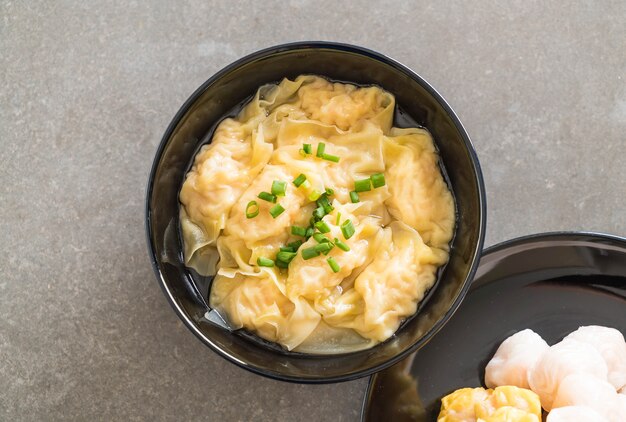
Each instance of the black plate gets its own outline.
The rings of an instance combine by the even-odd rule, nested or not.
[[[390,420],[394,421],[435,420],[439,410],[441,397],[459,388],[483,386],[484,368],[501,342],[511,334],[525,328],[531,328],[543,337],[549,344],[553,344],[581,325],[606,325],[626,333],[626,238],[608,235],[589,233],[549,233],[515,239],[487,249],[483,255],[474,281],[466,298],[457,312],[444,328],[423,348],[403,361],[372,377],[365,398],[362,414],[362,421]]]

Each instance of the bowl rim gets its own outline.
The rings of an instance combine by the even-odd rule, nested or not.
[[[483,250],[482,257],[487,259],[491,255],[517,246],[548,241],[565,241],[580,242],[601,241],[608,242],[612,244],[619,244],[626,250],[626,236],[622,236],[598,231],[587,231],[564,230],[558,231],[540,232],[521,236],[499,242],[488,247]],[[370,375],[366,386],[360,409],[360,421],[365,422],[367,417],[366,413],[373,394],[374,385],[377,379],[378,373]]]
[[[236,365],[253,373],[277,380],[305,384],[323,384],[349,381],[365,377],[381,371],[395,364],[423,346],[444,326],[457,310],[470,287],[478,266],[484,245],[487,207],[486,208],[486,194],[481,166],[469,135],[467,131],[452,108],[439,92],[418,74],[400,62],[374,50],[350,44],[327,41],[299,41],[275,45],[252,52],[227,65],[214,74],[197,88],[183,104],[171,120],[156,150],[151,168],[145,193],[145,230],[150,261],[159,284],[170,305],[187,328],[203,343],[219,356]],[[405,350],[379,364],[345,374],[327,377],[317,374],[311,377],[294,376],[257,367],[239,359],[223,349],[202,333],[175,300],[173,294],[167,286],[165,279],[159,268],[155,246],[152,241],[151,233],[153,228],[150,207],[156,172],[166,146],[172,134],[184,116],[203,93],[215,82],[234,69],[261,58],[289,51],[305,49],[325,49],[356,54],[376,60],[401,72],[416,82],[423,88],[439,103],[451,120],[460,135],[469,156],[478,193],[479,212],[478,237],[476,248],[470,259],[470,268],[463,286],[453,301],[452,305],[438,322],[421,338]],[[315,355],[316,360],[326,357]],[[336,355],[327,355],[331,359]]]

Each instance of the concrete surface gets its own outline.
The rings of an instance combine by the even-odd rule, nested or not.
[[[455,108],[471,134],[483,166],[488,193],[488,244],[525,234],[551,230],[586,229],[626,235],[626,3],[622,1],[583,2],[499,1],[394,2],[390,1],[351,2],[351,8],[334,1],[183,2],[155,1],[148,6],[142,2],[3,2],[0,6],[0,395],[0,420],[47,421],[73,420],[356,421],[367,380],[324,386],[293,385],[264,379],[235,367],[209,351],[182,326],[157,287],[147,256],[143,223],[144,188],[155,149],[174,112],[195,88],[216,71],[244,54],[278,43],[311,39],[336,40],[368,46],[404,62],[434,84]]]

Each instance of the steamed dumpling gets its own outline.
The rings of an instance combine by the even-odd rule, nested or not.
[[[536,333],[529,329],[525,329],[509,337],[501,343],[494,356],[487,365],[485,371],[485,383],[490,389],[498,386],[509,385],[525,388],[529,388],[528,381],[528,372],[540,358],[544,352],[549,349],[548,344]]]
[[[503,386],[493,390],[481,388],[464,388],[457,390],[443,398],[440,412],[437,421],[444,422],[541,422],[541,408],[538,396],[532,391],[512,386]]]
[[[546,422],[609,422],[606,418],[592,409],[586,406],[570,406],[553,409],[547,416]]]
[[[562,380],[569,375],[579,373],[585,373],[602,380],[606,380],[608,371],[605,361],[595,348],[587,344],[571,339],[566,339],[549,348],[535,364],[529,373],[528,382],[531,389],[539,395],[543,408],[549,411],[552,407],[557,391]]]
[[[618,411],[617,393],[613,387],[609,382],[599,379],[587,373],[577,373],[568,376],[563,379],[559,385],[553,404],[553,408],[578,405],[587,406],[611,421],[619,422],[620,420],[617,415]]]
[[[601,354],[608,366],[608,380],[616,389],[620,389],[626,385],[626,342],[621,332],[613,328],[600,326],[584,326],[569,334],[565,339],[573,339],[591,345]]]

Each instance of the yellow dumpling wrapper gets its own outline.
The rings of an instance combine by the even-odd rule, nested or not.
[[[529,390],[513,386],[502,386],[495,389],[473,388],[462,388],[442,398],[442,404],[440,413],[438,417],[438,422],[541,422],[541,406],[539,398],[535,393]]]

